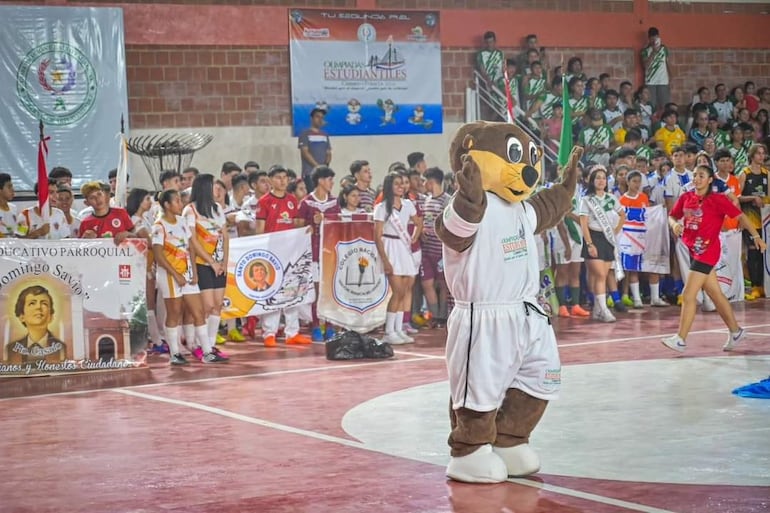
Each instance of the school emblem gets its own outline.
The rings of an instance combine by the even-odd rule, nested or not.
[[[374,242],[360,238],[347,242],[339,242],[336,246],[336,263],[333,281],[333,297],[340,306],[363,313],[375,308],[385,300],[388,290],[388,284],[380,264],[379,255]]]
[[[97,79],[95,69],[85,54],[78,48],[63,42],[48,42],[34,48],[25,55],[18,67],[16,78],[17,95],[24,108],[36,119],[41,119],[45,124],[62,126],[76,123],[85,117],[94,106],[97,93]]]
[[[276,294],[283,282],[284,270],[280,260],[276,255],[266,250],[256,249],[246,253],[236,262],[234,275],[239,291],[248,298],[254,301],[264,301]]]

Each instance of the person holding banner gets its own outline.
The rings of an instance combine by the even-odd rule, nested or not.
[[[287,192],[288,182],[288,172],[282,165],[273,165],[268,173],[272,186],[271,191],[259,199],[256,215],[256,234],[271,233],[292,229],[302,225],[298,217],[298,202],[295,196]],[[276,335],[279,328],[281,313],[284,312],[285,324],[286,344],[311,344],[312,340],[308,337],[299,333],[299,304],[279,310],[266,313],[261,317],[263,342],[266,347],[276,347]]]
[[[731,306],[721,289],[714,269],[721,256],[720,233],[725,217],[737,218],[741,226],[750,233],[752,243],[758,252],[764,252],[767,246],[746,215],[723,194],[711,192],[715,173],[709,166],[697,166],[693,176],[694,190],[686,192],[679,198],[669,214],[669,224],[675,236],[680,237],[690,253],[691,259],[690,272],[685,285],[678,334],[661,339],[663,345],[680,353],[686,350],[686,339],[694,319],[696,307],[696,297],[702,289],[710,296],[716,307],[717,311],[729,329],[728,338],[723,347],[723,351],[730,351],[743,340],[747,333],[738,324]]]
[[[180,354],[180,336],[179,327],[183,317],[183,308],[192,318],[196,343],[202,348],[203,354],[201,361],[205,363],[219,363],[227,360],[213,351],[212,342],[208,335],[208,329],[203,317],[203,305],[198,284],[197,270],[192,264],[192,259],[195,255],[190,242],[193,235],[182,217],[182,201],[178,190],[168,189],[161,194],[159,202],[164,214],[153,224],[152,235],[152,245],[157,267],[157,285],[166,306],[165,336],[171,353],[170,365],[186,365],[190,363]],[[189,347],[193,347],[192,341],[188,341]]]
[[[210,174],[199,174],[193,179],[189,204],[183,208],[182,215],[191,233],[190,244],[194,252],[198,281],[206,322],[209,343],[212,352],[221,358],[227,359],[215,345],[221,317],[221,313],[226,284],[229,240],[224,209],[219,207],[214,198],[214,177]],[[203,356],[199,347],[194,353],[199,359]]]
[[[360,192],[356,184],[350,184],[343,187],[338,198],[338,206],[341,219],[345,221],[349,221],[353,219],[353,215],[358,214],[366,214],[365,209],[360,206]]]
[[[55,200],[58,194],[57,190],[58,188],[55,183],[48,183],[49,199],[49,213],[47,217],[43,217],[39,205],[31,206],[23,210],[20,217],[20,222],[26,226],[27,232],[26,238],[32,239],[55,240],[60,240],[72,236],[70,227],[63,212],[56,205]],[[38,196],[38,182],[34,187],[34,193]]]
[[[585,195],[582,199],[580,209],[580,222],[583,238],[582,255],[587,264],[590,288],[595,297],[592,318],[604,322],[615,322],[616,319],[607,307],[606,296],[606,287],[607,279],[612,263],[617,261],[617,246],[616,235],[621,229],[626,219],[625,210],[613,195],[607,192],[607,173],[605,167],[597,164],[591,170]]]
[[[114,239],[116,245],[120,245],[125,239],[134,235],[134,225],[125,209],[110,206],[108,194],[105,190],[105,184],[97,181],[92,181],[84,184],[81,188],[81,193],[86,200],[87,205],[92,208],[92,212],[81,220],[79,238],[101,238],[110,237]]]
[[[387,307],[385,333],[383,341],[393,344],[401,344],[414,342],[413,338],[405,333],[403,325],[404,313],[411,307],[410,291],[412,282],[418,271],[411,249],[413,243],[418,240],[422,232],[422,221],[413,202],[405,197],[407,185],[402,174],[391,173],[385,177],[383,184],[383,201],[376,206],[374,211],[375,231],[375,244],[382,259],[392,294]],[[411,237],[407,231],[407,224],[414,223],[415,229]]]

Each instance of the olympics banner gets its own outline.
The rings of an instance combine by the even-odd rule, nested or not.
[[[147,240],[129,239],[117,247],[112,239],[71,239],[57,241],[0,239],[0,326],[3,336],[0,358],[0,376],[28,376],[69,373],[85,371],[126,369],[145,366],[146,326],[145,286],[147,269]]]
[[[36,181],[38,129],[39,121],[44,123],[49,142],[49,167],[64,166],[72,170],[74,175],[73,187],[78,188],[84,182],[97,179],[105,180],[107,170],[117,167],[121,115],[128,121],[126,66],[122,9],[116,8],[53,7],[11,6],[0,6],[0,105],[0,170],[11,174],[16,189],[31,191]]]
[[[304,9],[296,8],[289,11],[292,103],[294,136],[310,126],[310,112],[317,107],[327,111],[325,131],[331,135],[360,135],[442,133],[441,51],[438,12],[412,11],[363,11]]]
[[[311,242],[311,236],[306,227],[279,232],[230,239],[227,269],[227,282],[222,313],[224,319],[255,316],[297,305],[312,303],[315,299]]]
[[[362,333],[371,331],[385,324],[386,308],[390,290],[380,257],[374,242],[374,223],[367,214],[355,215],[351,221],[333,216],[327,216],[321,225],[320,286],[320,299],[318,305],[318,316],[344,328]]]

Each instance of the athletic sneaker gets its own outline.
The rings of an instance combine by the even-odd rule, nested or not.
[[[570,313],[567,306],[562,304],[559,308],[558,312],[558,316],[561,317],[567,318],[571,317]]]
[[[635,308],[643,308],[644,306],[643,302],[640,300],[634,300],[632,306]]]
[[[622,303],[627,306],[634,306],[634,301],[626,294],[624,294],[621,299]]]
[[[189,362],[179,353],[175,354],[170,357],[170,364],[174,366],[180,366],[189,365]]]
[[[572,306],[570,311],[570,315],[574,317],[589,317],[591,314],[580,306],[580,305],[577,304]]]
[[[596,320],[607,323],[612,323],[616,322],[616,319],[612,313],[607,309],[603,309],[599,311]],[[619,303],[616,303],[616,308]]]
[[[222,334],[218,333],[217,332],[216,339],[216,344],[221,345],[225,344],[227,340]]]
[[[324,334],[324,340],[330,340],[336,336],[336,332],[332,327],[327,324]]]
[[[390,344],[391,345],[402,345],[408,343],[407,341],[401,338],[398,334],[394,332],[394,333],[385,334],[382,341]]]
[[[229,356],[218,348],[217,347],[213,347],[212,350],[212,352],[216,354],[220,357],[226,360],[229,360]]]
[[[204,355],[203,351],[201,347],[196,347],[192,352],[193,357],[200,361],[203,361]]]
[[[733,332],[729,333],[727,341],[723,347],[723,351],[730,351],[736,347],[743,339],[746,335],[746,332],[744,328],[739,328],[738,332]]]
[[[408,335],[412,335],[417,334],[419,333],[419,329],[415,328],[411,323],[407,323],[403,325],[403,331]]]
[[[668,302],[662,298],[658,297],[659,298],[652,298],[651,301],[651,306],[656,307],[665,307],[670,306]]]
[[[230,341],[237,342],[245,342],[246,338],[243,336],[241,332],[236,329],[233,329],[228,332],[228,337],[227,337]]]
[[[399,337],[406,343],[412,343],[414,342],[414,338],[413,338],[406,333],[401,331],[397,331],[396,334]]]
[[[320,327],[316,327],[312,329],[311,334],[311,338],[313,342],[322,342],[324,339],[324,334]]]
[[[661,339],[662,344],[672,350],[682,353],[686,350],[686,342],[677,334],[672,336]]]
[[[311,344],[312,342],[311,338],[298,333],[293,336],[286,338],[285,343],[288,345],[304,345]]]
[[[212,352],[208,353],[204,355],[201,361],[204,363],[223,363],[228,361],[228,359],[224,358],[212,351]]]

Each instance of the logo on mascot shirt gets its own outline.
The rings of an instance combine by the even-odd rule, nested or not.
[[[558,388],[561,383],[561,368],[557,368],[555,369],[545,369],[543,374],[541,383],[544,388],[551,389]]]
[[[503,260],[507,262],[524,258],[527,256],[528,252],[526,237],[526,235],[523,227],[520,227],[517,234],[505,237],[501,241],[501,245],[503,252]]]

